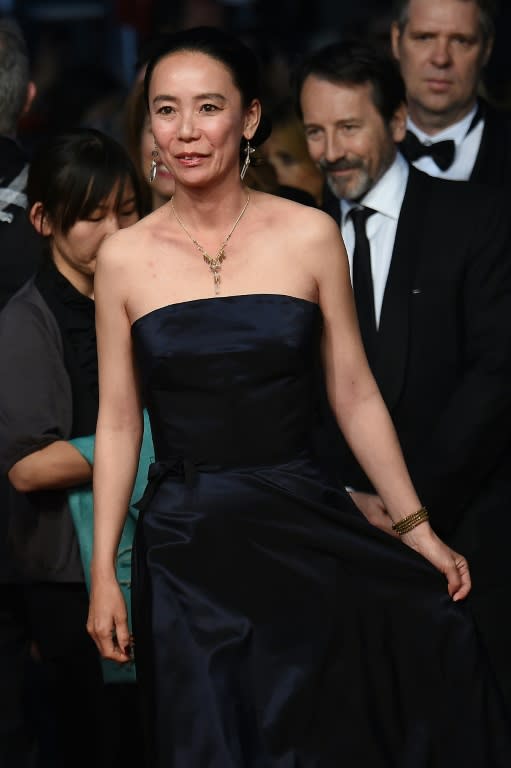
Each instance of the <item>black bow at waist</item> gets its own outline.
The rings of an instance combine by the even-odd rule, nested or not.
[[[196,485],[199,468],[205,471],[212,471],[211,467],[208,468],[200,463],[182,456],[178,456],[153,463],[149,466],[148,472],[147,485],[143,495],[139,501],[134,505],[139,511],[144,511],[149,504],[163,480],[170,477],[184,483],[186,487],[191,488]]]

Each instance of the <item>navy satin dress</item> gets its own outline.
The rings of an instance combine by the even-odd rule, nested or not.
[[[152,427],[156,456],[143,499],[136,539],[133,591],[137,665],[147,721],[150,768],[456,768],[510,768],[510,728],[466,608],[450,600],[444,577],[414,551],[366,523],[341,486],[315,458],[309,446],[314,417],[314,373],[321,330],[321,312],[315,303],[282,295],[258,294],[197,300],[161,307],[138,319],[132,329],[136,357]]]

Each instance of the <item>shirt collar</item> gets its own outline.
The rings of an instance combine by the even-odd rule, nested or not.
[[[446,140],[454,140],[456,147],[460,145],[467,135],[478,109],[477,102],[471,111],[461,120],[449,126],[442,131],[432,136],[426,133],[416,126],[409,116],[406,125],[417,137],[422,143],[428,145]]]
[[[378,181],[358,203],[343,199],[340,200],[343,225],[350,210],[359,204],[370,208],[387,217],[397,221],[399,217],[407,185],[409,173],[409,165],[398,151],[394,160],[390,167]]]

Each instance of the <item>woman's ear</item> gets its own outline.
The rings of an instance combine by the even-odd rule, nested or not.
[[[258,99],[254,99],[251,103],[246,112],[244,125],[243,136],[250,141],[254,135],[260,122],[261,114],[261,105]]]
[[[29,213],[29,217],[32,224],[39,234],[46,237],[51,235],[53,231],[52,227],[45,213],[44,208],[41,202],[35,202]]]

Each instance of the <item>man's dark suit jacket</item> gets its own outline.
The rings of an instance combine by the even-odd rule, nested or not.
[[[488,592],[507,599],[510,584],[511,540],[511,238],[510,217],[498,191],[471,184],[434,179],[411,168],[398,226],[380,319],[378,353],[372,363],[373,371],[396,428],[413,482],[423,503],[428,507],[434,530],[469,559],[475,584],[474,594],[486,595],[481,612],[488,611]],[[329,459],[337,462],[343,482],[354,489],[372,492],[371,486],[334,426],[331,439]],[[501,644],[499,627],[491,616],[479,622],[490,644]],[[507,680],[505,684],[511,701],[511,661],[506,661]],[[511,610],[507,612],[505,636],[511,641]],[[339,220],[339,201],[328,210]],[[509,645],[505,650],[505,660],[509,655]]]
[[[509,113],[499,111],[492,107],[487,102],[481,101],[485,124],[477,157],[469,181],[498,187],[511,186],[511,117]]]

